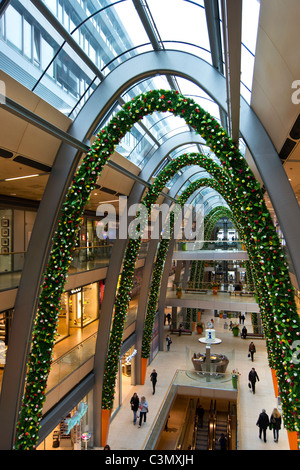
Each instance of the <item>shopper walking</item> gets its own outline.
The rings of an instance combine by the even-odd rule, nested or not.
[[[221,433],[221,435],[219,439],[218,439],[220,446],[220,450],[227,450],[227,439],[224,434],[225,433]]]
[[[139,408],[139,398],[137,394],[138,393],[134,393],[130,401],[131,409],[133,412],[133,423],[135,426],[137,419],[137,412]]]
[[[139,424],[138,428],[140,428],[142,424],[143,419],[145,424],[146,420],[146,416],[148,411],[148,404],[145,397],[143,395],[139,404],[140,417],[139,420]]]
[[[252,389],[254,395],[255,393],[255,387],[256,381],[259,381],[259,378],[255,369],[256,368],[252,368],[250,372],[249,373],[248,378]]]
[[[262,409],[262,411],[260,414],[256,424],[259,428],[259,437],[261,440],[262,433],[263,435],[264,442],[266,442],[266,431],[270,424],[268,415],[266,413],[265,409]]]
[[[205,411],[202,405],[200,403],[196,410],[197,420],[200,427],[203,428],[203,419]]]
[[[157,373],[155,369],[154,368],[150,376],[150,379],[152,383],[153,388],[153,392],[151,393],[155,394],[155,388],[157,381]]]
[[[279,431],[281,428],[281,415],[277,408],[274,408],[272,413],[270,417],[270,429],[273,429],[274,442],[278,442],[279,436]]]
[[[252,363],[254,360],[254,353],[256,353],[256,348],[253,342],[251,342],[249,346],[249,352],[248,357],[251,357]]]
[[[172,341],[169,335],[167,335],[166,340],[167,347],[167,351],[171,350],[170,349],[170,345],[172,344]]]

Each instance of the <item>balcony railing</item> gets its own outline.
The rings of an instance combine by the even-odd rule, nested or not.
[[[106,267],[109,265],[113,247],[113,243],[108,245],[83,247],[77,247],[73,253],[73,258],[69,268],[69,275],[76,273],[88,271]],[[18,287],[20,278],[26,255],[25,250],[20,252],[9,252],[0,254],[0,291]],[[148,250],[149,242],[143,242],[139,254],[139,259],[145,258]]]

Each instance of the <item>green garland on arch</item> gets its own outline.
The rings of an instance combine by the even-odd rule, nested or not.
[[[299,431],[300,413],[298,399],[300,395],[299,369],[294,362],[293,342],[299,339],[299,323],[286,260],[270,215],[264,203],[259,184],[238,149],[216,120],[191,99],[173,91],[155,90],[136,97],[124,106],[99,133],[76,174],[66,197],[54,237],[48,264],[45,271],[33,333],[31,350],[29,356],[25,388],[19,420],[17,425],[15,449],[34,449],[38,440],[38,434],[48,377],[50,370],[60,302],[80,227],[85,206],[103,168],[112,154],[115,147],[134,124],[145,116],[154,112],[170,112],[180,117],[206,140],[207,144],[219,159],[225,175],[230,179],[234,193],[232,200],[236,205],[247,242],[247,247],[253,255],[252,261],[262,289],[266,288],[262,293],[266,298],[265,310],[271,323],[276,340],[273,344],[273,359],[278,379],[285,418],[285,424],[288,429]],[[123,313],[119,318],[120,325],[117,342],[122,331],[122,316],[127,315],[120,304]],[[125,289],[122,301],[126,302],[128,294]],[[133,249],[132,261],[136,254]],[[131,264],[126,269],[131,270]]]

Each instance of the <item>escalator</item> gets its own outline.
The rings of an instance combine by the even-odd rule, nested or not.
[[[193,448],[196,450],[217,450],[221,449],[219,440],[222,434],[226,437],[228,450],[232,450],[236,449],[236,409],[235,405],[229,402],[227,411],[218,410],[217,402],[212,400],[211,402],[209,411],[205,411],[203,419],[203,424],[198,421],[196,416],[195,425],[195,431],[194,444]]]
[[[207,412],[205,412],[204,415],[203,419],[203,423],[200,424],[199,422],[196,423],[196,427],[195,438],[194,446],[195,450],[208,450],[208,445],[209,423],[209,416]]]
[[[174,401],[173,405],[167,411],[166,415],[172,418],[165,423],[161,419],[157,424],[160,428],[155,430],[155,436],[156,446],[150,448],[169,450],[217,450],[221,449],[219,440],[223,432],[227,440],[227,446],[228,450],[236,450],[237,434],[236,404],[227,400],[218,399],[218,400],[197,399],[182,395],[178,395]],[[204,411],[202,419],[197,412],[200,402],[203,407]]]
[[[204,410],[203,420],[200,420],[196,412],[195,421],[195,425],[194,444],[193,448],[196,450],[209,450],[210,446],[210,442],[211,438],[210,438],[212,426],[212,422],[214,415],[214,404],[213,399],[210,404],[210,408],[208,412],[208,410]],[[197,408],[199,404],[199,400],[198,399]]]

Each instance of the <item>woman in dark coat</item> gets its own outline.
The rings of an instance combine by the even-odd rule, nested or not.
[[[279,431],[281,428],[281,415],[277,408],[274,408],[272,413],[270,417],[270,429],[273,429],[274,442],[278,442],[279,436]]]
[[[131,409],[133,412],[133,422],[134,426],[136,424],[137,416],[137,411],[139,407],[139,398],[137,394],[138,393],[134,393],[130,401]]]

